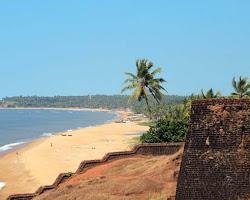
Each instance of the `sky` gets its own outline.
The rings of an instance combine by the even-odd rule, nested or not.
[[[192,93],[199,93],[201,89],[207,90],[211,88],[218,90],[225,96],[232,91],[231,81],[234,76],[241,76],[250,77],[250,0],[211,0],[207,1],[193,0],[179,0],[175,1],[165,0],[107,0],[103,1],[97,0],[75,0],[71,1],[65,0],[41,0],[35,1],[21,0],[1,0],[0,5],[0,97],[20,95],[38,95],[42,96],[65,95],[111,94],[120,94],[126,71],[135,73],[135,63],[136,59],[146,58],[152,61],[155,67],[162,67],[161,77],[167,80],[165,87],[170,95],[188,95]]]

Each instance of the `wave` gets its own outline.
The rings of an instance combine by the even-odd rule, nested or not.
[[[6,184],[4,182],[0,182],[0,190],[5,187]]]
[[[68,132],[72,132],[74,130],[70,129],[68,130],[66,131]]]
[[[24,142],[16,142],[18,143],[13,143],[5,145],[0,147],[0,152],[6,151],[12,149],[13,147],[26,143]]]
[[[51,133],[44,133],[43,132],[42,137],[49,137],[54,135]]]

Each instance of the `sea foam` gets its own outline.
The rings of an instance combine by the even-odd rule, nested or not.
[[[0,190],[5,187],[6,184],[4,182],[0,182]]]
[[[13,143],[1,146],[0,148],[0,152],[6,151],[12,149],[13,147],[26,143],[24,142],[16,142],[18,143]]]
[[[49,137],[54,135],[51,133],[43,133],[42,136],[45,137]]]

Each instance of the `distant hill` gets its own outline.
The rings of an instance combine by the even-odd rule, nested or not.
[[[1,107],[47,107],[52,108],[50,107],[65,108],[69,107],[92,108],[106,108],[111,109],[126,108],[130,108],[137,107],[142,105],[136,101],[129,101],[129,95],[89,95],[87,96],[56,96],[52,97],[32,96],[21,96],[7,97],[3,98],[0,104]],[[175,104],[181,103],[185,97],[183,96],[172,95],[168,95],[163,97],[162,103],[170,105]]]

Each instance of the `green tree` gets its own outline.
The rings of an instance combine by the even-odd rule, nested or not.
[[[236,92],[230,93],[234,96],[237,96],[241,98],[245,96],[250,96],[250,90],[249,92],[250,86],[250,81],[249,83],[248,78],[242,77],[240,75],[238,82],[234,77],[232,81],[232,85],[235,91]]]
[[[185,140],[185,137],[188,129],[189,115],[189,111],[187,107],[183,104],[179,104],[181,105],[176,105],[172,106],[172,110],[171,108],[168,113],[165,117],[158,120],[150,126],[150,129],[140,137],[140,141],[143,143],[151,143],[172,142],[181,142]]]
[[[221,96],[220,92],[216,92],[215,94],[212,88],[210,89],[205,93],[204,94],[203,90],[201,90],[201,94],[202,98],[206,99],[213,98],[217,98]]]
[[[159,104],[162,98],[162,90],[166,91],[164,87],[161,84],[166,81],[162,78],[156,78],[155,76],[159,73],[161,72],[161,68],[157,68],[151,72],[150,71],[154,64],[146,59],[141,59],[143,60],[137,60],[136,63],[137,72],[135,76],[134,74],[127,72],[125,73],[128,77],[125,81],[126,86],[122,89],[122,93],[123,92],[127,90],[133,90],[133,92],[132,97],[137,99],[139,101],[145,99],[149,113],[151,113],[151,111],[149,103],[149,95],[152,95],[155,100]]]

